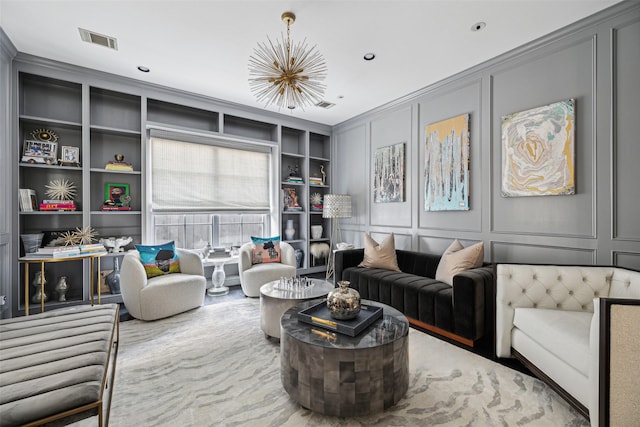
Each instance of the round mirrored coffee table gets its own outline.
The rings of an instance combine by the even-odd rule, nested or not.
[[[319,279],[310,279],[314,286],[298,291],[278,288],[279,281],[273,281],[263,285],[260,289],[260,300],[261,328],[267,337],[271,337],[280,338],[280,319],[283,313],[290,308],[302,302],[326,296],[334,287],[332,283]]]
[[[409,324],[405,316],[394,308],[375,302],[362,300],[363,305],[383,306],[383,316],[355,337],[330,331],[298,320],[298,312],[321,301],[316,300],[302,303],[289,309],[282,315],[280,344],[281,366],[281,378],[284,388],[292,398],[305,408],[326,415],[345,417],[362,416],[380,412],[397,404],[407,391],[409,380],[408,353],[408,338]]]

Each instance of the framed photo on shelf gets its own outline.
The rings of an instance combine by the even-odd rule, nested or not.
[[[60,161],[61,165],[68,166],[80,166],[80,151],[79,147],[71,146],[61,146],[61,157]]]
[[[23,162],[37,164],[46,164],[53,165],[57,164],[57,142],[29,140],[25,140],[24,144],[23,155],[21,161]]]
[[[130,185],[125,183],[105,183],[105,200],[104,205],[119,208],[130,207],[131,198],[130,195]]]

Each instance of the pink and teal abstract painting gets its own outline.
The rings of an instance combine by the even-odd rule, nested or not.
[[[426,126],[425,172],[425,211],[436,211],[469,210],[469,114],[461,115]]]
[[[502,196],[507,197],[558,195],[568,195],[575,194],[574,162],[575,100],[570,99],[508,115],[502,118]]]

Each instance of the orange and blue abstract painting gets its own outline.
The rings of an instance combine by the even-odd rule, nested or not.
[[[425,211],[438,211],[469,210],[469,114],[464,114],[426,126],[425,173]]]
[[[561,195],[575,195],[574,161],[575,99],[569,99],[502,117],[502,196],[507,197]]]

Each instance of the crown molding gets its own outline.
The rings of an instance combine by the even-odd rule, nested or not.
[[[7,56],[10,60],[15,57],[18,51],[4,31],[2,27],[0,27],[0,52],[3,56]]]

